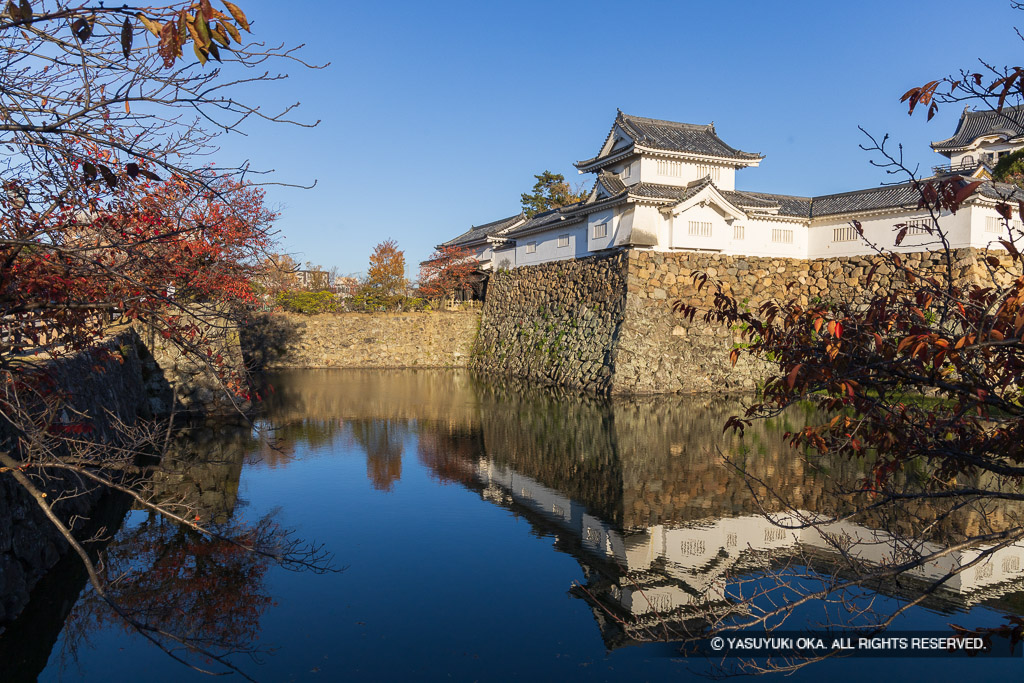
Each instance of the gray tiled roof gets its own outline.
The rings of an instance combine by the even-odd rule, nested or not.
[[[629,187],[628,191],[630,196],[679,202],[684,201],[695,195],[708,185],[713,184],[708,176],[699,180],[690,182],[685,186],[676,186],[642,182]]]
[[[921,200],[921,192],[911,182],[902,184],[816,197],[811,200],[811,216],[816,217],[894,208],[915,209]],[[978,190],[982,196],[992,199],[1017,201],[1024,200],[1024,192],[1012,185],[986,182]]]
[[[585,214],[576,212],[573,216],[575,209],[579,208],[580,204],[575,204],[569,206],[538,213],[523,224],[505,234],[511,238],[541,229],[553,227],[557,224],[571,225],[584,218]]]
[[[1024,192],[1018,187],[1012,184],[1003,183],[985,182],[979,189],[982,195],[988,198],[993,199],[1007,201],[1024,201]]]
[[[736,207],[758,211],[770,211],[787,216],[809,218],[811,214],[811,198],[755,192],[722,190],[715,186],[722,195]],[[685,201],[694,196],[709,185],[715,185],[708,176],[682,186],[666,185],[642,182],[631,186],[623,186],[624,191],[628,191],[628,196],[660,200],[669,200],[677,203]]]
[[[744,191],[736,193],[771,203],[773,207],[778,207],[778,214],[786,216],[805,218],[811,218],[812,198],[757,192]],[[768,208],[745,204],[743,200],[737,199],[735,200],[730,196],[734,193],[724,192],[722,193],[734,203],[742,208]]]
[[[819,217],[853,212],[892,208],[916,208],[921,198],[921,194],[910,182],[905,184],[881,187],[816,197],[812,198],[811,213],[813,217]]]
[[[520,213],[517,215],[505,218],[472,228],[468,231],[457,237],[442,244],[441,246],[460,246],[483,240],[487,237],[499,233],[524,218],[524,214]]]
[[[596,182],[601,184],[609,195],[610,196],[614,196],[619,194],[624,191],[626,186],[617,175],[609,172],[601,172]]]
[[[776,210],[780,208],[779,203],[768,198],[768,195],[762,196],[758,196],[742,191],[729,191],[720,189],[719,192],[735,206],[742,208],[750,208],[758,210]]]
[[[703,125],[682,123],[628,115],[619,111],[615,123],[620,128],[630,137],[635,145],[672,152],[690,153],[740,161],[752,161],[762,159],[761,155],[738,150],[728,145],[718,137],[713,124]],[[600,154],[594,158],[577,162],[576,167],[589,165],[602,158]],[[603,157],[617,156],[624,151],[631,149],[627,146]]]
[[[968,146],[978,138],[987,135],[1001,134],[1005,135],[1010,139],[1024,135],[1024,105],[1005,107],[998,112],[992,110],[980,111],[964,111],[953,136],[947,139],[931,143],[932,148],[938,152],[951,151]]]

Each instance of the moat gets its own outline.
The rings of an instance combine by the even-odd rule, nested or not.
[[[721,463],[721,453],[737,459],[802,510],[828,509],[831,477],[857,479],[858,463],[837,463],[829,473],[811,469],[786,446],[783,433],[805,418],[799,409],[749,430],[743,441],[721,431],[725,419],[741,409],[735,399],[660,397],[607,400],[488,383],[461,371],[282,371],[269,378],[275,389],[255,430],[236,426],[197,429],[178,445],[184,467],[157,475],[166,496],[196,499],[202,515],[223,529],[289,530],[333,553],[336,572],[293,571],[161,522],[143,510],[132,510],[105,552],[104,569],[121,601],[155,621],[234,655],[231,661],[257,680],[679,680],[714,672],[706,658],[684,658],[665,631],[694,629],[710,606],[736,604],[742,587],[814,559],[820,569],[838,565],[812,535],[774,527],[761,513],[766,494]],[[64,566],[0,639],[0,680],[205,680],[128,630],[84,585],[81,573]],[[972,627],[1000,625],[1007,615],[1024,615],[1024,588],[1015,555],[1004,557],[994,572],[975,572],[898,617],[893,629],[948,632],[951,624]],[[1019,658],[829,659],[796,672],[795,679],[864,680],[879,676],[939,680],[985,671],[987,678],[1019,676]],[[896,609],[915,593],[907,582],[864,595],[880,611]],[[822,620],[822,606],[811,604],[796,612],[786,628],[812,628]]]

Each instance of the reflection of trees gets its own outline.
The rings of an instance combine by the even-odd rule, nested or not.
[[[478,459],[483,451],[482,435],[480,431],[447,423],[436,423],[432,424],[421,424],[417,442],[417,458],[442,484],[457,483],[468,484],[475,480],[476,471],[472,464]]]
[[[354,420],[349,422],[352,437],[362,448],[366,454],[367,476],[376,490],[390,491],[394,483],[400,479],[402,470],[403,439],[410,429],[403,421],[383,420]]]
[[[107,592],[133,620],[181,637],[217,653],[251,652],[258,635],[260,617],[273,600],[265,593],[264,576],[272,561],[268,557],[248,551],[243,545],[273,545],[282,531],[270,517],[251,527],[236,522],[216,527],[223,538],[207,538],[153,514],[147,514],[142,522],[122,531],[107,548],[103,556],[102,573],[108,584]],[[76,604],[66,626],[66,641],[72,650],[93,631],[115,625],[128,629],[125,621],[108,607],[107,603],[90,590]]]
[[[245,455],[254,445],[251,430],[246,423],[221,422],[195,425],[179,432],[155,471],[145,485],[153,501],[177,512],[188,510],[193,518],[197,515],[203,522],[223,523],[230,517],[237,501],[239,480]]]
[[[101,505],[83,531],[90,540],[82,543],[90,558],[88,568],[77,555],[63,558],[53,576],[44,577],[27,608],[0,638],[0,679],[32,680],[44,664],[65,616],[71,613],[64,625],[65,646],[72,655],[95,629],[117,626],[142,635],[178,659],[203,670],[218,666],[241,673],[230,661],[231,654],[254,653],[260,617],[271,602],[264,587],[264,575],[272,563],[296,570],[329,571],[331,559],[317,547],[296,540],[269,516],[251,525],[234,514],[244,453],[253,446],[250,426],[220,422],[188,426],[176,434],[160,463],[146,469],[146,478],[131,470],[132,493],[112,497],[109,514]],[[109,530],[117,528],[131,504],[136,507],[130,527],[121,528],[111,541]],[[91,587],[78,596],[86,581]],[[87,571],[97,574],[93,582]]]
[[[296,444],[302,443],[315,450],[329,447],[344,434],[343,424],[337,420],[313,419],[294,419],[286,422],[262,423],[264,437],[254,455],[257,460],[271,467],[285,466],[296,457]]]

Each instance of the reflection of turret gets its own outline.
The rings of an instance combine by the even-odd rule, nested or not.
[[[416,456],[442,483],[457,482],[525,518],[540,532],[555,536],[555,548],[572,555],[582,565],[587,583],[572,590],[592,606],[609,647],[658,636],[653,629],[696,630],[724,611],[743,609],[735,600],[737,581],[759,576],[780,566],[812,566],[828,575],[856,571],[857,561],[846,561],[833,544],[814,531],[788,531],[772,524],[761,512],[787,510],[771,493],[778,492],[793,509],[824,515],[847,512],[867,495],[835,496],[837,482],[856,488],[867,472],[863,463],[849,459],[809,464],[791,450],[784,435],[807,419],[800,408],[748,428],[743,440],[721,429],[728,416],[744,412],[740,403],[723,398],[663,397],[607,400],[476,383],[465,374],[327,372],[278,376],[273,421],[281,438],[325,441],[354,436],[368,456],[368,471],[383,489],[398,478],[408,436],[416,435]],[[890,533],[915,536],[928,527],[925,550],[951,547],[989,523],[995,528],[1013,517],[1016,504],[1000,503],[983,510],[964,508],[944,516],[941,504],[926,502],[894,510],[877,510],[823,531],[836,539],[867,540],[860,552],[863,566],[876,567],[906,561],[905,550],[894,557]],[[993,595],[990,588],[1010,585],[1018,577],[1024,551],[1010,547],[951,582],[941,605],[933,596],[931,606],[966,605]],[[971,559],[971,555],[953,553],[916,573],[922,581]],[[734,469],[722,465],[722,453],[762,481],[747,483]],[[902,576],[900,584],[884,587],[882,592],[921,591]]]
[[[513,509],[538,528],[556,534],[558,548],[575,556],[584,568],[587,582],[572,592],[590,603],[609,648],[663,636],[663,631],[694,632],[724,610],[736,610],[729,586],[781,563],[812,559],[827,573],[843,572],[836,547],[815,529],[787,530],[771,523],[760,511],[778,505],[768,490],[778,491],[800,508],[822,514],[848,511],[851,499],[834,497],[835,480],[855,483],[865,475],[861,463],[850,461],[829,462],[820,472],[792,454],[783,434],[805,419],[799,410],[748,429],[744,441],[720,431],[727,417],[741,409],[725,399],[668,398],[603,401],[591,399],[566,400],[544,392],[479,387],[481,432],[478,446],[467,434],[474,430],[420,427],[420,459],[445,479],[460,481],[494,504]],[[907,556],[893,556],[893,533],[905,531],[910,521],[877,511],[856,521],[822,528],[822,533],[856,544],[860,562],[875,567],[906,561]],[[929,605],[969,605],[993,595],[986,587],[1019,581],[1024,547],[1001,549],[987,564],[960,574]],[[938,519],[924,553],[955,544],[986,518],[967,508],[941,520],[941,507],[922,503],[914,510],[920,521]],[[972,553],[952,553],[914,573],[906,580],[883,589],[893,593],[910,593],[915,578],[933,580],[976,556]],[[722,452],[737,460],[765,483],[748,486],[735,470],[721,465]],[[1009,513],[1006,505],[985,511],[990,522],[1001,519]]]

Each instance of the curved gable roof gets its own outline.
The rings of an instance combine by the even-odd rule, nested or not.
[[[600,152],[594,157],[574,164],[581,170],[603,160],[618,157],[633,150],[636,146],[669,152],[692,154],[747,163],[759,161],[764,156],[735,149],[718,137],[713,124],[691,124],[627,115],[620,110]],[[630,138],[633,144],[617,148],[608,142],[613,141],[616,127]]]
[[[1010,107],[1005,107],[1001,110],[969,111],[965,108],[953,136],[944,140],[932,142],[931,147],[938,152],[952,152],[969,147],[980,138],[992,135],[999,135],[1011,140],[1024,134],[1024,104]]]
[[[510,228],[523,221],[525,217],[523,213],[519,214],[488,223],[477,227],[473,227],[468,231],[444,243],[439,246],[461,246],[484,240],[488,237],[502,233]]]

